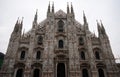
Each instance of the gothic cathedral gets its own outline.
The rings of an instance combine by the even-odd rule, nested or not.
[[[82,24],[75,19],[74,9],[73,8],[72,3],[71,6],[67,5],[67,13],[61,10],[54,12],[54,4],[52,4],[52,7],[49,3],[48,8],[47,15],[46,19],[39,23],[37,21],[38,16],[36,11],[32,26],[32,29],[25,33],[22,33],[23,20],[18,19],[16,23],[13,31],[10,38],[8,47],[7,51],[2,68],[0,72],[0,77],[120,77],[119,70],[119,69],[116,64],[114,56],[111,49],[109,38],[102,23],[103,22],[97,22],[98,33],[98,37],[93,33],[89,30],[89,28],[87,20],[85,15],[83,12],[83,18],[84,24]]]

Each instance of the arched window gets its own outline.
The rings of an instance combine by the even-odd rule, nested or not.
[[[88,70],[87,69],[83,69],[82,72],[82,77],[89,77],[88,72]]]
[[[63,32],[64,30],[64,23],[61,19],[58,23],[58,32]]]
[[[40,36],[38,38],[38,45],[42,45],[43,43],[43,38],[44,37]]]
[[[59,40],[58,48],[59,46],[59,48],[63,48],[63,40]]]
[[[16,73],[16,77],[23,77],[23,69],[18,69]]]
[[[20,57],[20,58],[22,61],[25,57],[25,51],[22,51]]]
[[[38,69],[34,69],[33,73],[33,77],[40,77],[40,70]]]
[[[98,59],[99,61],[100,57],[99,52],[97,51],[95,51],[95,55],[96,59]]]
[[[36,55],[36,59],[40,59],[41,55],[41,52],[39,51],[37,51]]]
[[[98,71],[99,77],[105,77],[103,69],[98,69]]]
[[[84,45],[84,40],[81,36],[79,39],[79,45]]]
[[[82,60],[85,60],[85,54],[82,50],[80,55]]]

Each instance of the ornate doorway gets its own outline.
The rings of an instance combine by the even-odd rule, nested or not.
[[[57,68],[57,77],[65,77],[65,64],[63,63],[58,63]]]

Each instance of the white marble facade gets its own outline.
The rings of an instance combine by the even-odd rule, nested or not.
[[[60,10],[56,12],[54,12],[54,3],[51,7],[50,3],[48,6],[47,16],[46,19],[39,23],[37,21],[38,16],[36,11],[32,26],[32,29],[25,33],[22,33],[23,20],[17,20],[13,32],[12,32],[7,51],[2,68],[0,73],[0,77],[119,77],[118,68],[116,65],[113,53],[112,52],[108,35],[107,35],[103,25],[102,22],[97,22],[98,33],[98,37],[93,33],[89,30],[89,28],[85,14],[83,12],[83,18],[84,24],[82,24],[75,19],[75,17],[74,10],[72,4],[71,6],[67,5],[67,13],[62,10]]]

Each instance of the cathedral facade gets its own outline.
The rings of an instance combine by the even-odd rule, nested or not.
[[[98,33],[98,37],[93,33],[89,30],[89,28],[87,20],[85,15],[83,12],[83,18],[84,24],[82,24],[75,19],[75,17],[74,10],[72,4],[71,6],[67,5],[67,12],[65,13],[64,11],[60,10],[56,12],[54,12],[54,5],[53,3],[51,7],[49,3],[48,8],[47,15],[46,19],[39,23],[37,21],[38,16],[36,11],[32,26],[32,29],[25,33],[22,33],[23,20],[18,19],[16,23],[13,31],[10,38],[8,47],[7,52],[5,56],[4,61],[2,68],[0,72],[0,77],[120,77],[119,70],[116,64],[114,56],[111,49],[109,38],[102,23],[103,22],[97,22]]]

